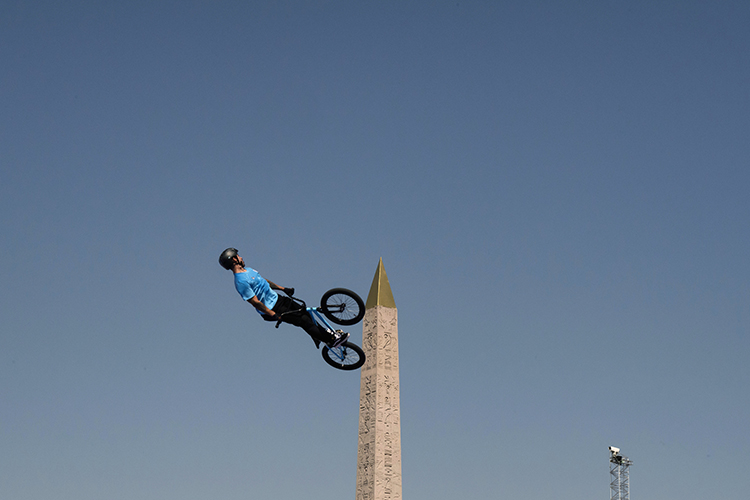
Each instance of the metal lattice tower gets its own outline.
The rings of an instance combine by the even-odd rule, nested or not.
[[[610,500],[629,500],[629,468],[632,463],[630,459],[620,454],[620,449],[615,447],[609,446],[610,456],[610,474],[611,478],[610,487]]]

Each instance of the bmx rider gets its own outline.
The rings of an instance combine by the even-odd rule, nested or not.
[[[228,248],[219,256],[219,262],[222,267],[233,272],[235,287],[243,299],[254,307],[264,320],[275,322],[279,320],[303,328],[317,343],[322,342],[335,348],[347,340],[350,334],[339,331],[334,331],[318,326],[310,317],[306,310],[290,298],[294,293],[294,288],[282,287],[261,277],[257,271],[251,268],[247,268],[243,259],[235,248]],[[283,291],[288,297],[277,294],[275,290]]]

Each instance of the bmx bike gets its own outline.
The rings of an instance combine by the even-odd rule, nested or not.
[[[364,301],[354,292],[344,288],[334,288],[324,293],[319,307],[308,307],[303,300],[290,296],[291,299],[305,309],[315,324],[322,328],[343,333],[341,330],[336,330],[325,318],[338,325],[347,326],[353,325],[361,321],[365,313]],[[360,368],[364,363],[366,358],[363,350],[357,344],[347,341],[335,347],[324,344],[321,353],[323,358],[330,366],[342,370],[354,370]],[[277,329],[283,321],[284,315],[298,312],[298,310],[281,313],[280,318],[276,323]],[[318,348],[321,342],[313,338]]]

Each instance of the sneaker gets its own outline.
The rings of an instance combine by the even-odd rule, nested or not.
[[[334,333],[334,338],[330,344],[332,348],[338,347],[348,340],[350,334],[337,329]]]

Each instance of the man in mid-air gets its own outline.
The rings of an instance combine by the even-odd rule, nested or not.
[[[243,258],[238,255],[238,250],[234,248],[227,248],[219,257],[219,264],[226,269],[233,271],[235,287],[244,300],[251,304],[266,321],[282,321],[303,328],[317,343],[322,342],[332,347],[337,347],[348,339],[349,334],[341,331],[332,331],[317,325],[304,308],[289,298],[294,294],[294,289],[282,287],[261,277],[257,271],[251,268],[246,268]],[[290,297],[278,295],[274,290],[280,290]]]

